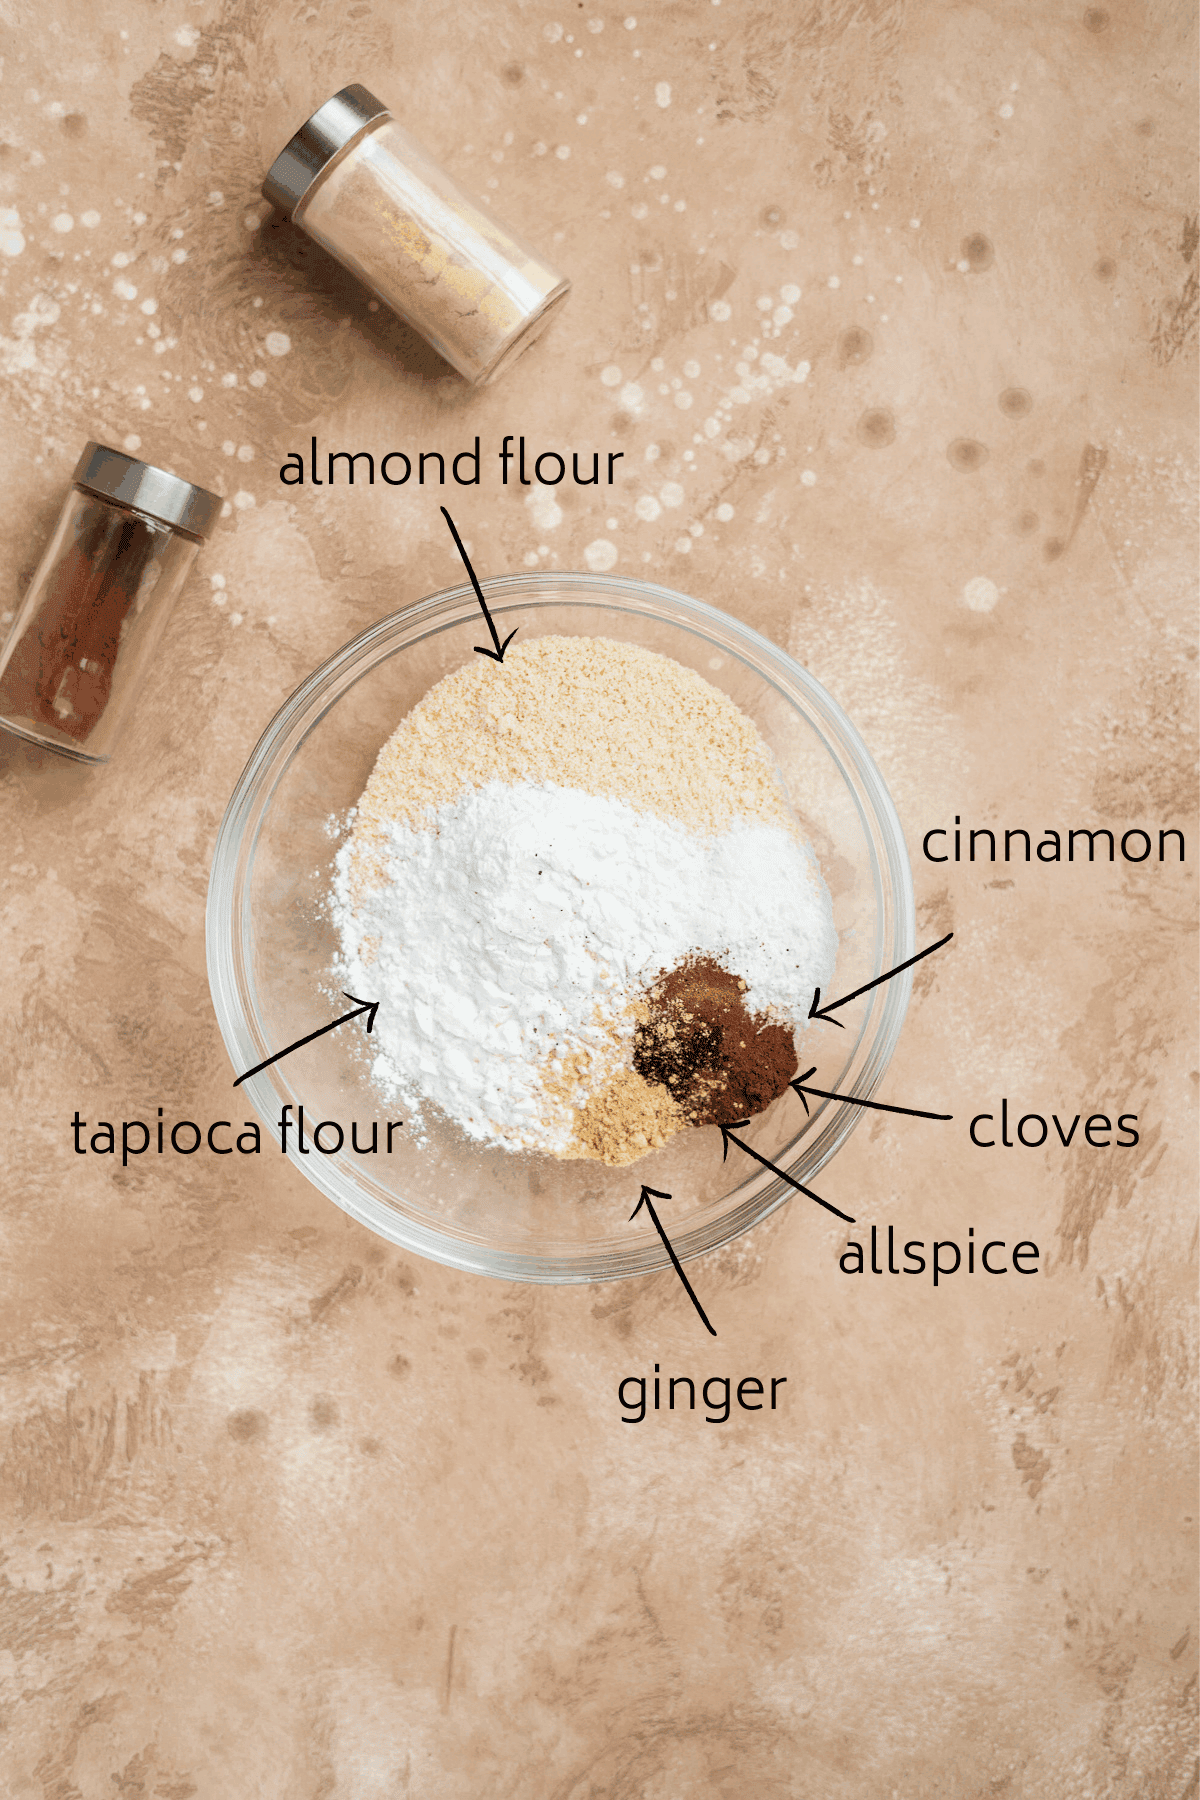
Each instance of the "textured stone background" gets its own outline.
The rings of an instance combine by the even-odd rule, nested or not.
[[[1192,7],[1169,0],[1005,0],[991,9],[943,0],[660,0],[641,17],[553,0],[284,5],[283,0],[9,0],[0,103],[0,352],[7,370],[0,610],[16,607],[88,435],[129,446],[229,495],[231,511],[202,557],[118,756],[94,774],[0,738],[4,1217],[0,1765],[19,1800],[392,1800],[771,1800],[1004,1799],[1179,1800],[1194,1795],[1194,1036],[1193,543],[1197,264]],[[460,504],[481,572],[610,561],[718,603],[789,646],[850,710],[890,782],[914,855],[922,934],[957,934],[924,971],[882,1098],[955,1111],[955,1125],[864,1124],[825,1178],[866,1222],[929,1238],[976,1226],[1043,1244],[1038,1279],[930,1285],[839,1275],[837,1234],[796,1207],[691,1270],[722,1335],[708,1341],[672,1274],[588,1291],[502,1287],[399,1256],[336,1212],[290,1167],[148,1161],[126,1173],[70,1152],[69,1117],[220,1116],[230,1076],[206,992],[201,923],[211,845],[225,801],[260,728],[313,664],[374,618],[458,578],[432,492],[284,494],[277,466],[314,432],[330,447],[493,448],[506,430],[538,446],[625,450],[612,497],[483,488]],[[555,332],[502,386],[474,396],[258,201],[264,166],[313,106],[350,79],[374,85],[459,177],[560,260],[576,290]],[[1186,867],[935,868],[918,860],[921,834],[960,815],[967,825],[1185,827]],[[660,1361],[665,1373],[787,1375],[783,1410],[714,1427],[696,1415],[620,1424],[616,1383]],[[1136,1150],[971,1150],[964,1124],[1005,1095],[1023,1111],[1136,1111]]]

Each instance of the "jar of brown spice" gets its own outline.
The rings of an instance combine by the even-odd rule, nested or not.
[[[0,728],[89,764],[107,762],[122,718],[147,671],[174,604],[200,546],[211,533],[224,503],[219,496],[99,443],[89,441],[75,470],[72,486],[52,537],[0,653]]]

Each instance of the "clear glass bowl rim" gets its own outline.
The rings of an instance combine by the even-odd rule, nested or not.
[[[272,1051],[250,1022],[255,990],[250,971],[250,898],[254,855],[275,791],[295,754],[333,706],[374,667],[422,638],[478,618],[480,638],[488,634],[471,585],[446,588],[375,622],[328,657],[284,701],[257,741],[227,805],[215,841],[206,908],[206,950],[210,989],[219,1028],[234,1067],[246,1068]],[[875,762],[849,717],[816,678],[773,642],[726,612],[664,586],[613,574],[541,570],[487,579],[486,596],[493,616],[549,605],[608,606],[690,631],[740,660],[795,705],[794,688],[804,696],[801,711],[818,732],[855,802],[870,848],[876,904],[875,977],[913,956],[915,915],[910,864],[899,817]],[[485,1242],[420,1224],[358,1189],[333,1160],[303,1159],[289,1146],[295,1165],[335,1204],[393,1244],[464,1272],[538,1283],[588,1282],[624,1278],[669,1267],[669,1256],[653,1229],[632,1233],[622,1245],[548,1256],[494,1249]],[[814,1126],[800,1141],[799,1154],[780,1168],[794,1181],[810,1182],[852,1133],[870,1096],[887,1068],[903,1024],[912,985],[911,970],[875,989],[855,1047],[875,1028],[853,1079],[835,1101],[814,1102]],[[791,1183],[766,1171],[736,1190],[736,1202],[689,1229],[671,1229],[672,1245],[681,1262],[718,1248],[759,1223],[796,1193]],[[277,1116],[269,1069],[244,1085],[262,1119],[273,1130]]]

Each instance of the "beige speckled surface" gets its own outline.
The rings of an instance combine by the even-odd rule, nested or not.
[[[0,1784],[16,1800],[777,1800],[1182,1800],[1195,1794],[1194,1423],[1194,442],[1197,270],[1192,9],[1169,0],[1109,4],[665,0],[638,17],[544,0],[294,7],[275,0],[13,0],[1,30],[0,352],[6,371],[1,612],[23,592],[85,438],[129,444],[234,500],[182,599],[157,671],[110,767],[92,774],[0,738],[4,1217]],[[378,616],[458,578],[433,489],[284,491],[276,471],[292,448],[483,449],[490,467],[505,431],[540,449],[623,450],[612,492],[501,490],[493,473],[456,503],[481,573],[607,560],[724,606],[795,652],[847,707],[882,766],[909,836],[923,939],[954,929],[954,945],[926,966],[881,1098],[955,1112],[949,1127],[884,1117],[859,1129],[824,1178],[864,1225],[1039,1241],[1041,1274],[944,1283],[839,1274],[836,1223],[794,1207],[690,1271],[721,1334],[709,1341],[672,1274],[589,1290],[504,1287],[400,1256],[342,1216],[279,1157],[248,1168],[167,1157],[125,1171],[71,1151],[70,1117],[223,1117],[232,1075],[208,1003],[201,928],[210,851],[223,806],[260,729],[312,665]],[[389,96],[417,135],[574,278],[573,299],[550,335],[501,385],[474,395],[257,200],[264,166],[313,105],[356,78]],[[923,833],[963,825],[1184,828],[1187,864],[997,868],[924,862]],[[659,1363],[666,1374],[787,1376],[778,1410],[711,1425],[700,1413],[621,1424],[616,1384]],[[1136,1148],[973,1149],[966,1124],[1006,1096],[1021,1113],[1136,1112]]]

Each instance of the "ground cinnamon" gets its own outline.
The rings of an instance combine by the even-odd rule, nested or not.
[[[223,507],[219,496],[109,447],[91,441],[84,449],[54,532],[0,652],[0,728],[88,763],[107,761],[123,714],[151,661],[170,612],[202,541],[210,534]]]
[[[37,723],[62,732],[80,744],[88,740],[108,705],[123,629],[157,550],[171,538],[169,529],[90,497],[82,509],[76,541],[66,549],[42,603],[14,644],[0,676],[0,704]]]

